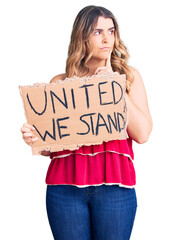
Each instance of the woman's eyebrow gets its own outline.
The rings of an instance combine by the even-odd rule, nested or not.
[[[116,27],[112,27],[107,30],[111,30],[115,28]],[[103,31],[103,29],[95,29],[98,31]]]

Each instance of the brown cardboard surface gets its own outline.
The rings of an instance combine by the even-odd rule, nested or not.
[[[125,139],[128,137],[126,130],[127,122],[127,110],[125,98],[126,82],[126,74],[118,75],[113,72],[106,72],[106,73],[94,75],[90,77],[86,77],[80,78],[75,76],[72,78],[67,78],[64,80],[59,80],[55,83],[48,84],[37,86],[19,86],[20,92],[23,100],[27,121],[27,122],[35,127],[34,134],[38,136],[40,140],[36,141],[32,146],[32,153],[35,155],[39,155],[42,150],[48,150],[52,152],[56,151],[60,151],[65,149],[72,150],[78,149],[80,146],[85,145],[100,144],[104,141],[106,142],[111,140],[120,139],[118,140]]]

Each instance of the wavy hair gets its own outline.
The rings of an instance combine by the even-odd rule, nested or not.
[[[114,43],[114,47],[111,54],[111,64],[113,71],[117,71],[120,74],[126,74],[126,92],[129,93],[131,85],[134,80],[134,77],[131,71],[131,67],[126,64],[130,55],[128,53],[127,48],[124,44],[120,37],[119,31],[119,27],[115,17],[110,11],[103,7],[99,6],[89,5],[91,6],[87,6],[80,11],[76,17],[73,25],[70,42],[68,50],[68,56],[66,62],[66,77],[69,78],[73,77],[75,75],[80,77],[80,73],[84,71],[85,74],[89,72],[89,69],[87,65],[88,62],[92,56],[92,54],[90,51],[89,39],[93,33],[95,28],[97,24],[98,18],[101,16],[105,18],[109,18],[112,19],[114,26],[114,37],[115,41]]]

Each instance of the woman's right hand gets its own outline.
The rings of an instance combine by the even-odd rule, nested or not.
[[[33,126],[27,123],[24,123],[20,130],[21,130],[22,135],[25,142],[27,144],[30,146],[34,143],[33,142],[37,141],[39,139],[34,133],[33,135],[33,130],[35,130]]]

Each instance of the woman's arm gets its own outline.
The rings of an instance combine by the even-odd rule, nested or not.
[[[152,120],[149,109],[147,97],[144,84],[142,78],[140,74],[137,70],[133,69],[134,81],[131,86],[131,90],[130,90],[129,94],[125,93],[125,97],[127,106],[127,116],[128,120],[127,131],[128,135],[134,140],[139,143],[144,143],[147,141],[152,130],[152,126],[153,126]]]

